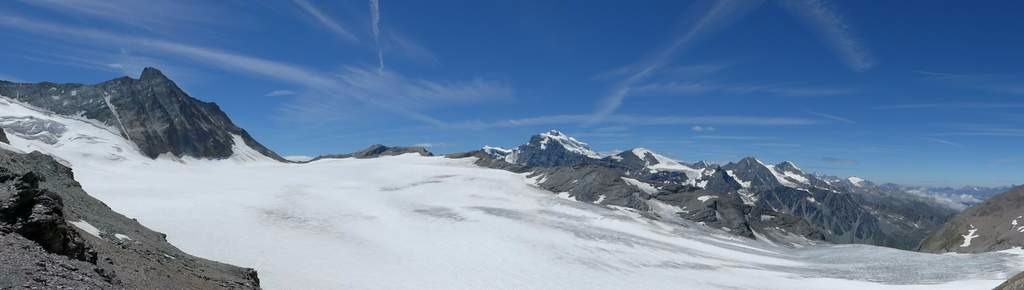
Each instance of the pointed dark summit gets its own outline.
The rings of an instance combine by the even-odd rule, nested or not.
[[[151,67],[147,67],[143,69],[143,70],[140,76],[139,80],[170,80],[161,71],[155,68]]]
[[[168,153],[177,156],[220,159],[231,157],[237,146],[248,146],[268,157],[281,161],[285,160],[255,140],[243,129],[235,125],[227,115],[214,103],[201,101],[191,97],[156,68],[148,67],[142,71],[139,79],[124,77],[93,85],[41,83],[37,84],[22,84],[0,83],[0,95],[13,96],[20,101],[63,115],[84,117],[102,122],[112,128],[118,129],[122,135],[137,145],[144,155],[153,158]]]

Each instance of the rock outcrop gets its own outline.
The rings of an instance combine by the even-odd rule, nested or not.
[[[1020,273],[1010,278],[1006,281],[993,289],[995,290],[1019,290],[1024,289],[1024,273]]]
[[[165,235],[148,229],[137,222],[113,211],[103,203],[88,195],[74,179],[71,169],[60,164],[51,157],[38,152],[22,154],[0,149],[0,257],[4,262],[0,264],[0,289],[23,287],[34,289],[72,288],[77,289],[259,289],[259,281],[253,269],[241,268],[188,255],[168,243]]]

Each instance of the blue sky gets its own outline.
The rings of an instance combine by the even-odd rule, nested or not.
[[[0,79],[28,82],[44,81],[94,83],[125,75],[136,76],[144,66],[157,66],[194,97],[218,103],[238,123],[265,144],[286,156],[355,151],[372,143],[400,145],[428,144],[434,152],[466,151],[484,145],[513,146],[542,131],[556,128],[587,142],[602,153],[642,146],[685,161],[707,160],[725,162],[753,155],[770,162],[792,160],[808,171],[865,177],[875,181],[935,185],[1000,185],[1024,183],[1024,71],[1024,35],[1023,2],[786,0],[782,1],[372,1],[272,0],[241,1],[16,0],[0,2]]]

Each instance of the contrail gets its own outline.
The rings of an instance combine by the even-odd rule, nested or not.
[[[785,0],[777,2],[806,25],[817,33],[822,40],[833,49],[837,56],[853,71],[862,72],[871,69],[876,64],[870,52],[855,35],[851,28],[830,3],[824,0]]]
[[[383,55],[379,40],[381,13],[380,15],[381,4],[381,0],[369,0],[370,11],[371,13],[372,30],[375,42],[377,48],[379,64],[378,73],[382,74],[384,69],[384,62]]]
[[[702,4],[710,4],[700,16],[696,18],[692,26],[685,33],[678,37],[667,47],[658,52],[653,58],[639,64],[638,70],[634,72],[615,86],[598,104],[597,110],[592,114],[592,118],[584,124],[592,124],[600,122],[613,113],[622,105],[623,101],[629,94],[633,85],[644,80],[671,61],[674,56],[694,43],[719,31],[731,24],[737,19],[747,14],[761,5],[762,1],[758,0],[724,0],[711,2],[699,2],[690,8],[704,8]]]
[[[311,15],[317,21],[342,38],[353,43],[358,42],[357,37],[351,33],[339,23],[325,14],[318,8],[305,0],[292,0],[294,3],[307,13]]]

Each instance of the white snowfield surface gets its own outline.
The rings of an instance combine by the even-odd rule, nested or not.
[[[265,289],[757,289],[990,289],[1024,268],[1024,251],[1016,250],[982,254],[926,254],[862,245],[825,245],[791,249],[742,238],[665,215],[661,222],[645,218],[631,210],[566,200],[532,186],[525,174],[476,167],[472,160],[408,155],[370,159],[323,160],[307,164],[284,164],[255,156],[241,143],[234,158],[220,161],[169,158],[147,159],[113,128],[51,115],[0,98],[0,126],[6,127],[14,148],[47,152],[69,163],[87,191],[120,212],[168,235],[169,241],[188,253],[215,260],[257,269]],[[671,213],[670,207],[654,203],[651,207]]]

